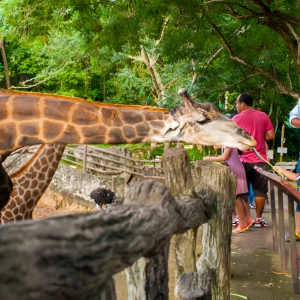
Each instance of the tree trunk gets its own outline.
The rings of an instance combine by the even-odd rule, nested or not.
[[[7,89],[10,89],[10,82],[8,66],[6,56],[4,47],[3,42],[3,40],[0,40],[0,48],[1,52],[4,65],[5,71],[5,75],[6,79]]]

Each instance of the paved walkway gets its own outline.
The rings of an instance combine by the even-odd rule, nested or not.
[[[269,226],[265,228],[256,228],[253,226],[246,232],[238,234],[233,234],[232,239],[232,247],[231,266],[232,268],[231,293],[247,297],[250,300],[258,299],[271,300],[300,299],[299,295],[293,295],[291,274],[290,269],[290,257],[288,257],[288,272],[281,271],[280,258],[280,254],[273,254],[272,229],[271,213],[270,200],[268,205],[266,203],[264,216]],[[285,212],[285,222],[287,222],[287,202],[285,196],[284,200]],[[243,298],[231,295],[232,300],[244,299]],[[255,210],[251,209],[251,213],[253,218],[255,217]],[[300,244],[298,241],[298,256],[300,253]]]

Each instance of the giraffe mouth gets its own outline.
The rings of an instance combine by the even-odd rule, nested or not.
[[[165,132],[162,136],[163,138],[167,138],[176,139],[180,137],[181,133],[181,129],[178,122],[174,121],[173,121],[171,125],[167,128]]]

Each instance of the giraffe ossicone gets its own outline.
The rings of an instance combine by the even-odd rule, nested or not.
[[[250,150],[257,142],[245,131],[239,127],[232,121],[219,112],[212,103],[198,103],[192,100],[185,90],[181,89],[179,93],[182,98],[181,104],[169,110],[159,108],[143,106],[131,106],[91,102],[81,99],[54,95],[0,90],[0,162],[2,155],[8,151],[12,151],[20,147],[39,144],[60,144],[64,146],[68,144],[111,144],[157,142],[183,142],[206,145],[221,145],[238,148],[243,151]],[[16,180],[15,184],[20,185],[21,181]],[[38,165],[37,158],[34,162]]]

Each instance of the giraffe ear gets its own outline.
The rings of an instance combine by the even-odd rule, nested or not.
[[[178,95],[180,95],[182,99],[182,102],[180,103],[184,103],[187,109],[188,108],[193,109],[193,102],[194,102],[189,94],[188,94],[186,89],[182,88],[180,88],[178,92]]]
[[[180,134],[180,129],[179,125],[180,125],[177,121],[173,121],[171,125],[170,125],[162,136],[164,138],[172,138],[178,136],[179,132]]]

